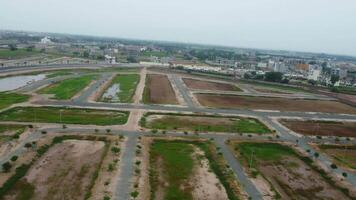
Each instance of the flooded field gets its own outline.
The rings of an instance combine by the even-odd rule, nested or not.
[[[46,74],[39,74],[37,75],[31,75],[17,76],[5,78],[0,79],[0,92],[9,91],[14,90],[27,85],[36,81],[42,80],[46,78]]]
[[[118,100],[119,102],[119,98],[117,94],[120,92],[120,84],[113,84],[112,86],[108,88],[106,92],[104,93],[102,97],[104,100],[117,102]]]

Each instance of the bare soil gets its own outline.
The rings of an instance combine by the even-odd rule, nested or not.
[[[65,199],[83,199],[94,171],[100,160],[104,147],[104,142],[79,140],[67,140],[52,147],[29,171],[25,178],[26,181],[35,187],[35,195],[34,199],[56,199],[60,200]]]
[[[187,87],[191,89],[205,90],[209,90],[226,91],[235,91],[239,89],[235,86],[231,84],[214,82],[200,80],[188,78],[184,78],[182,79],[187,86]]]
[[[146,86],[148,90],[148,103],[159,104],[178,104],[178,102],[176,98],[175,93],[169,80],[167,76],[165,75],[149,74],[148,77],[147,85]]]
[[[331,186],[316,172],[299,159],[294,157],[286,157],[281,160],[279,164],[264,162],[259,165],[259,170],[263,174],[265,178],[269,180],[281,196],[281,199],[336,199],[334,200],[343,199],[348,199],[342,192],[336,189]]]
[[[356,109],[352,107],[342,103],[335,101],[313,100],[293,99],[266,97],[239,96],[237,95],[218,95],[200,94],[196,94],[196,96],[201,105],[210,107],[231,108],[261,109],[270,110],[291,111],[314,112],[341,113],[356,114]]]
[[[333,122],[315,121],[311,121],[291,120],[280,120],[281,123],[288,128],[297,133],[299,133],[305,135],[310,135],[331,136],[352,137],[356,137],[356,122]]]

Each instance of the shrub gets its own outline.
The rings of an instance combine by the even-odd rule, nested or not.
[[[345,177],[347,177],[347,174],[348,173],[344,172],[341,174]]]
[[[32,129],[33,127],[34,126],[30,124],[30,125],[27,126]]]
[[[333,163],[329,166],[333,169],[337,169],[337,165]]]
[[[24,146],[27,148],[31,148],[32,146],[32,144],[30,143],[26,143]]]
[[[133,191],[135,192],[131,192],[131,194],[130,194],[132,198],[136,199],[138,197],[139,193],[138,191]]]
[[[15,156],[12,156],[10,160],[14,162],[15,161],[18,159],[18,156],[14,155]]]
[[[188,132],[186,131],[183,132],[185,133],[183,134],[188,135]]]
[[[158,131],[155,129],[151,130],[151,133],[156,134]]]
[[[114,170],[114,167],[112,163],[111,162],[108,166],[108,171],[110,172]]]
[[[314,155],[317,159],[319,157],[319,153],[317,152],[315,152]]]
[[[106,132],[109,133],[111,132],[111,129],[106,129]]]
[[[110,197],[108,196],[104,196],[103,200],[110,200]]]
[[[2,164],[2,168],[4,172],[9,172],[12,166],[10,162],[6,162]]]
[[[64,123],[62,126],[63,129],[66,129],[67,127]]]
[[[116,147],[112,147],[111,150],[113,153],[119,153],[120,152],[120,148]]]
[[[47,131],[41,131],[41,134],[47,134]]]

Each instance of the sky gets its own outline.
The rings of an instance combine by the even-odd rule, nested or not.
[[[356,56],[356,0],[351,0],[0,0],[0,29],[21,30],[66,33],[136,39],[141,39],[222,45],[238,47],[315,52],[340,54]]]

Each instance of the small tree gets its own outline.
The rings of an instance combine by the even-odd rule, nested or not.
[[[12,156],[10,160],[13,162],[15,162],[18,158],[19,157],[15,155],[13,156]]]
[[[5,172],[9,172],[12,166],[10,162],[6,162],[2,164],[3,171]]]
[[[347,177],[347,173],[345,172],[343,172],[342,175],[346,178]]]
[[[333,163],[329,166],[333,169],[337,169],[337,165]]]
[[[138,191],[133,191],[135,192],[131,192],[131,194],[130,194],[132,198],[136,199],[138,197],[139,193]]]
[[[332,75],[330,79],[330,80],[333,86],[334,84],[335,86],[335,83],[339,81],[339,76],[335,75]]]
[[[314,155],[315,158],[318,158],[319,157],[319,153],[317,152],[315,152]]]

